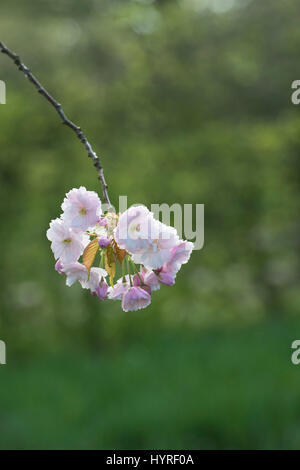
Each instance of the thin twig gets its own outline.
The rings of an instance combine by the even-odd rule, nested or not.
[[[61,106],[39,82],[31,72],[29,68],[22,63],[20,57],[9,50],[0,40],[0,51],[10,57],[18,68],[29,80],[35,87],[40,94],[43,95],[54,108],[62,119],[62,123],[71,128],[75,132],[87,151],[88,155],[92,160],[98,174],[98,178],[102,186],[104,200],[110,208],[111,206],[110,200],[108,194],[108,187],[105,180],[103,168],[99,158],[93,149],[91,145],[82,131],[81,128],[74,124],[72,121],[68,119]]]

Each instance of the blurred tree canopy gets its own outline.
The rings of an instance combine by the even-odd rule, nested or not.
[[[20,351],[53,346],[58,347],[67,341],[114,347],[132,336],[172,327],[202,328],[260,321],[264,317],[298,313],[300,302],[299,279],[299,194],[300,108],[291,104],[291,82],[299,78],[300,6],[298,0],[221,0],[136,1],[114,0],[89,0],[33,1],[1,0],[0,38],[20,56],[42,83],[63,105],[69,117],[81,126],[101,156],[113,203],[117,205],[119,195],[127,195],[129,203],[205,203],[205,245],[180,272],[176,286],[155,293],[151,307],[135,314],[123,314],[118,303],[101,303],[75,286],[69,290],[53,268],[54,261],[45,234],[50,220],[58,216],[65,191],[81,185],[101,193],[94,169],[79,142],[68,129],[61,126],[54,112],[6,57],[0,57],[0,77],[7,85],[7,104],[0,107],[1,173],[1,295],[0,332]]]

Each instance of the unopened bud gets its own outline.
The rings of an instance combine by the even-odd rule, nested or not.
[[[64,273],[62,264],[60,260],[58,260],[55,265],[55,269],[59,274],[63,274]]]
[[[102,237],[98,239],[99,247],[103,249],[104,248],[105,248],[109,245],[110,241],[108,237],[102,236],[104,237]]]

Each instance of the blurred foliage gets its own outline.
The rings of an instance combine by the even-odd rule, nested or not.
[[[275,320],[271,325],[264,324],[239,331],[190,333],[184,332],[160,332],[154,337],[145,339],[141,342],[133,341],[122,349],[122,354],[88,354],[73,350],[58,356],[51,354],[23,362],[16,361],[1,369],[2,382],[1,393],[1,430],[0,449],[70,449],[233,449],[292,449],[299,448],[299,392],[300,380],[297,368],[291,363],[286,346],[294,337],[295,328],[299,328],[299,321],[290,323]]]
[[[144,311],[124,315],[118,302],[101,303],[77,286],[68,289],[53,268],[54,261],[45,233],[50,220],[58,216],[65,191],[81,185],[100,192],[95,172],[82,147],[70,130],[60,125],[56,114],[6,57],[0,57],[0,78],[7,84],[7,104],[0,108],[1,181],[0,190],[2,222],[0,233],[2,250],[0,335],[9,345],[9,353],[18,358],[75,347],[112,355],[139,338],[142,343],[159,332],[200,334],[208,329],[235,328],[298,313],[300,304],[299,275],[299,193],[300,109],[291,104],[291,82],[299,77],[298,53],[300,41],[298,20],[300,9],[298,0],[179,0],[165,1],[93,0],[28,1],[1,0],[0,39],[18,53],[42,83],[63,105],[69,117],[81,126],[101,156],[113,203],[117,206],[119,195],[128,195],[128,203],[205,203],[205,244],[203,250],[194,252],[190,263],[182,268],[175,287],[163,289],[153,295],[152,305]],[[197,371],[196,360],[188,370],[201,374],[204,357]],[[160,362],[159,356],[149,368],[151,375]],[[231,442],[215,438],[215,443],[229,447]],[[197,446],[193,436],[183,444]],[[102,363],[92,366],[101,375]],[[180,447],[179,439],[165,444]],[[226,383],[222,381],[219,393],[225,393]],[[240,342],[230,353],[239,354]],[[238,440],[237,445],[246,446],[246,441]],[[136,447],[140,442],[132,440],[130,444]],[[113,439],[103,445],[113,445]]]

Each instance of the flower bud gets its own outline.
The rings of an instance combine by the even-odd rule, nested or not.
[[[108,297],[107,296],[108,286],[106,282],[102,279],[94,294],[98,296],[99,299],[103,300]]]
[[[143,289],[140,287],[130,287],[124,294],[122,300],[122,307],[125,312],[131,311],[135,311],[146,307],[151,303],[151,297],[148,292],[147,292]]]
[[[55,269],[59,274],[63,274],[64,273],[62,264],[60,260],[58,260],[55,265]]]
[[[167,273],[162,272],[161,274],[160,272],[159,278],[161,283],[167,285],[167,286],[171,286],[174,285],[175,281],[174,276],[171,275],[173,274]]]
[[[99,246],[101,249],[105,248],[109,245],[110,241],[108,237],[104,236],[103,236],[98,239]]]

